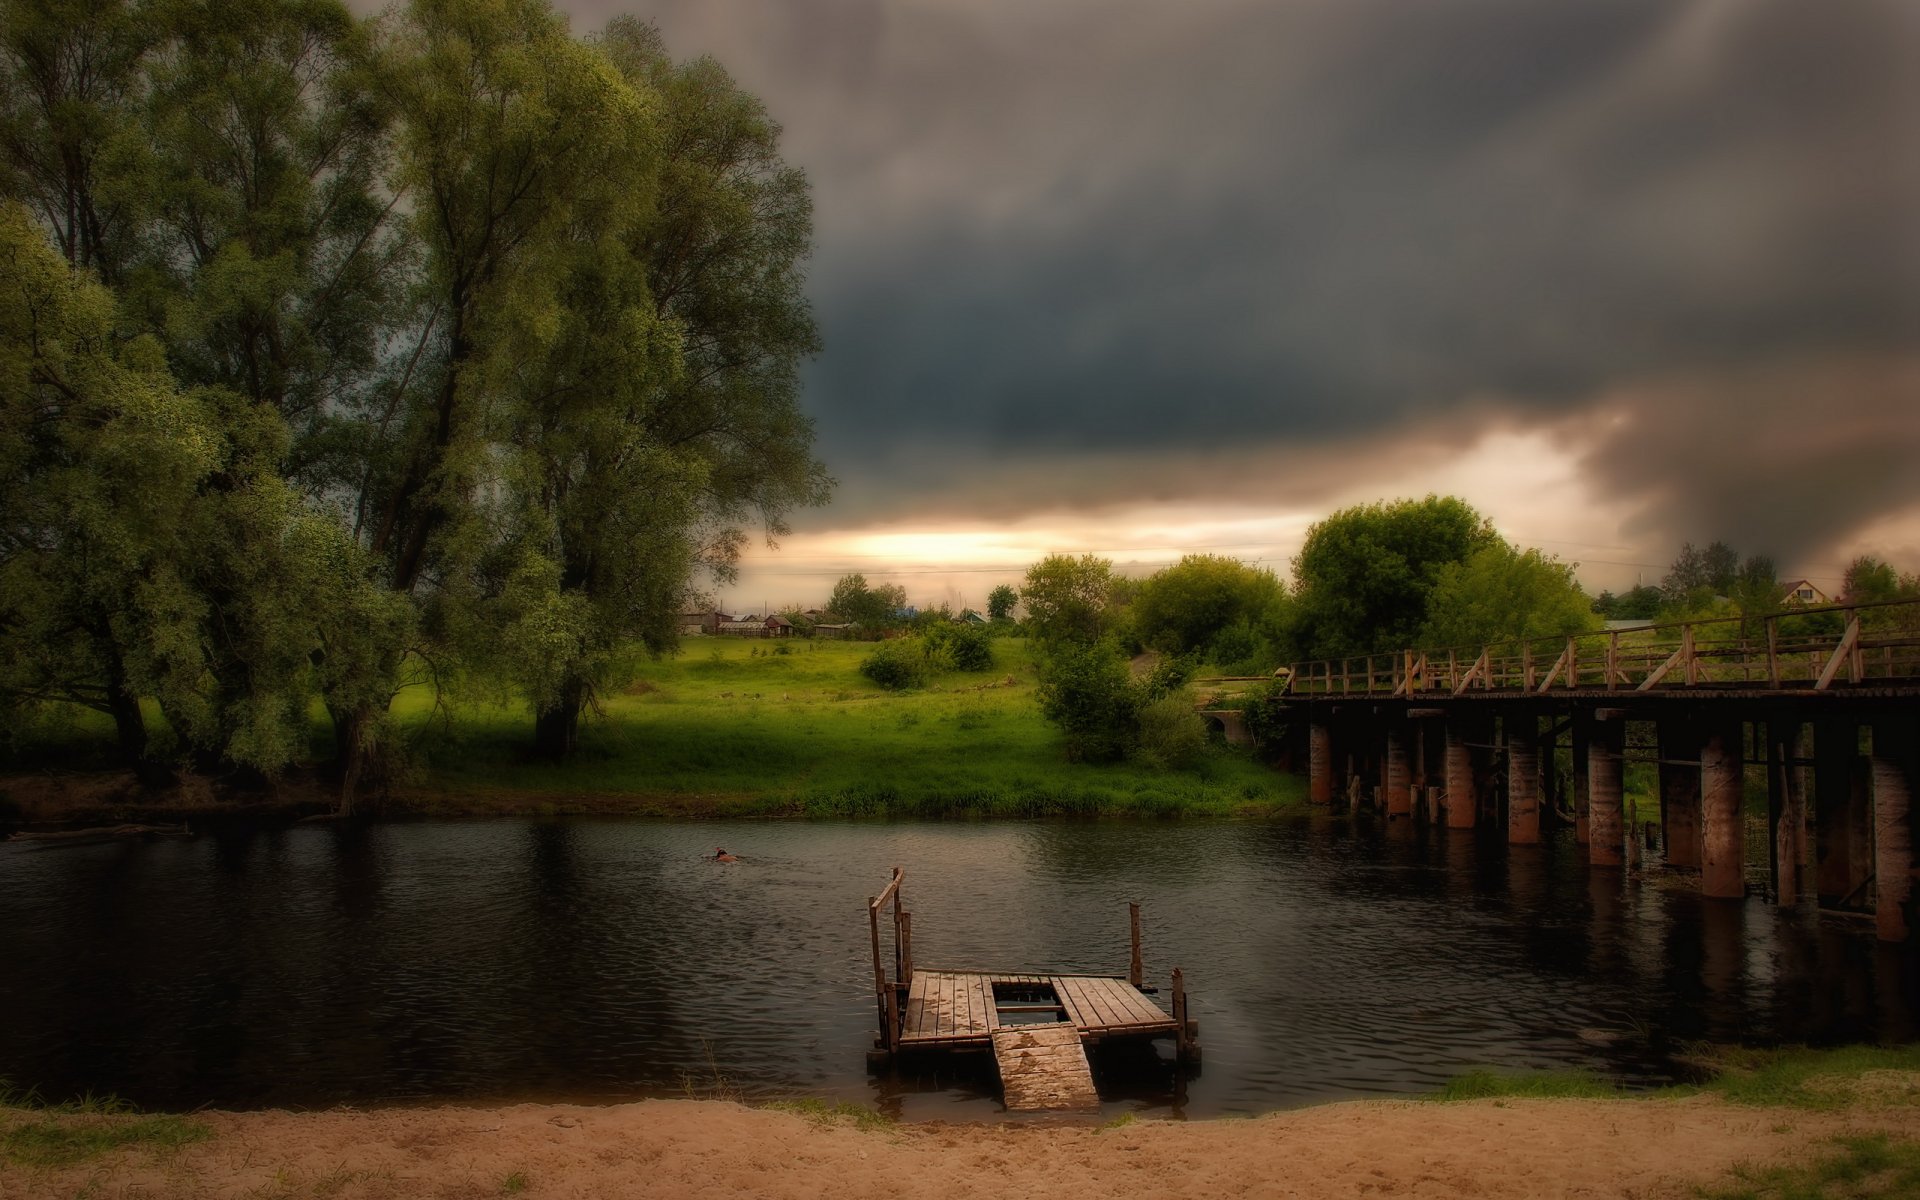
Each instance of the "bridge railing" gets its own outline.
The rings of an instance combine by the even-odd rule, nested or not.
[[[1724,616],[1562,636],[1506,640],[1479,646],[1400,651],[1292,664],[1288,692],[1299,695],[1458,695],[1473,692],[1546,693],[1556,690],[1644,691],[1693,688],[1825,691],[1840,686],[1920,680],[1920,599],[1866,604],[1787,608],[1773,613]]]

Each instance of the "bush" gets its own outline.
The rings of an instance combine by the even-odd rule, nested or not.
[[[1206,729],[1203,719],[1193,709],[1191,697],[1183,691],[1173,691],[1143,705],[1138,712],[1138,744],[1135,757],[1145,765],[1164,768],[1186,766],[1199,757],[1206,744]]]
[[[887,690],[899,691],[924,685],[928,674],[928,663],[925,649],[917,639],[897,639],[883,642],[860,665],[860,673]]]
[[[947,621],[930,627],[924,637],[929,660],[939,658],[953,669],[969,672],[984,672],[993,669],[994,661],[991,632],[986,627]]]
[[[1068,643],[1057,647],[1042,669],[1038,693],[1043,715],[1065,733],[1068,758],[1073,761],[1113,761],[1123,758],[1137,744],[1139,696],[1129,677],[1126,661],[1112,644],[1083,645]]]

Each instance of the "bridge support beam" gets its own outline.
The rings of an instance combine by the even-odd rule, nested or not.
[[[1767,760],[1769,807],[1772,838],[1774,887],[1777,904],[1782,907],[1795,906],[1805,889],[1803,874],[1806,857],[1804,771],[1793,760],[1802,756],[1803,726],[1799,720],[1777,719],[1769,722]]]
[[[1822,907],[1857,906],[1871,870],[1868,848],[1870,843],[1870,816],[1865,773],[1860,768],[1857,725],[1848,719],[1827,719],[1816,722],[1814,756],[1815,882]]]
[[[1508,840],[1510,844],[1534,844],[1540,841],[1539,786],[1539,736],[1536,718],[1509,713],[1502,720],[1508,767]]]
[[[1590,788],[1589,771],[1592,718],[1590,710],[1576,707],[1571,719],[1571,786],[1576,822],[1576,843],[1582,845],[1590,844]]]
[[[1743,726],[1737,721],[1716,721],[1706,728],[1700,750],[1700,779],[1702,892],[1708,897],[1737,898],[1744,896],[1744,828],[1741,809],[1744,776],[1743,755]]]
[[[1701,743],[1690,723],[1679,718],[1662,718],[1658,723],[1658,773],[1663,840],[1667,866],[1698,869],[1701,865],[1700,814],[1702,776],[1697,755]]]
[[[1445,730],[1444,763],[1447,821],[1448,827],[1458,829],[1472,828],[1476,822],[1479,804],[1472,753],[1468,743],[1467,725],[1463,717],[1453,714],[1447,718]]]
[[[1916,775],[1915,737],[1920,734],[1912,719],[1881,718],[1874,723],[1872,734],[1872,780],[1875,829],[1876,928],[1880,941],[1906,942],[1914,915],[1911,909],[1914,880],[1913,834],[1911,801]]]
[[[1624,714],[1602,713],[1592,726],[1587,751],[1587,793],[1589,809],[1589,829],[1588,850],[1590,865],[1594,867],[1618,867],[1622,865],[1623,822],[1622,771],[1625,731]]]
[[[1389,819],[1410,815],[1412,808],[1411,778],[1407,743],[1408,733],[1404,723],[1395,722],[1389,725],[1386,734],[1385,754],[1384,807]]]
[[[1334,795],[1332,731],[1324,715],[1318,715],[1309,723],[1309,802],[1318,805],[1329,805]]]

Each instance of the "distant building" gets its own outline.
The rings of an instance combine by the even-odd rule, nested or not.
[[[745,637],[781,637],[792,636],[794,629],[792,622],[776,614],[763,617],[753,613],[719,623],[717,632],[723,635]]]
[[[964,610],[954,618],[956,623],[981,626],[989,624],[986,618],[976,611],[969,608]]]
[[[851,623],[823,623],[814,625],[814,636],[827,639],[845,639],[852,636],[855,626]]]
[[[1617,632],[1641,629],[1652,627],[1656,622],[1650,618],[1627,618],[1623,619],[1612,619],[1604,621],[1604,629],[1609,632]]]
[[[1786,603],[1802,605],[1824,605],[1830,603],[1830,597],[1808,580],[1802,578],[1785,583],[1783,590],[1783,598]]]
[[[731,619],[725,614],[712,611],[698,611],[680,614],[680,632],[682,636],[692,636],[717,633],[721,625]]]

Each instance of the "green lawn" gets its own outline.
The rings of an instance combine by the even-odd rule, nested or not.
[[[405,694],[394,709],[402,729],[415,738],[425,773],[408,794],[417,804],[504,791],[541,794],[564,811],[571,797],[624,795],[672,810],[830,815],[1237,814],[1263,812],[1303,801],[1304,784],[1220,746],[1189,768],[1169,771],[1130,765],[1095,766],[1065,762],[1060,736],[1038,714],[1032,658],[1021,640],[999,639],[992,671],[941,675],[923,690],[888,694],[858,674],[870,644],[794,640],[783,655],[775,641],[690,637],[676,657],[641,664],[638,678],[584,721],[577,757],[561,768],[527,758],[532,718],[522,703],[453,698],[449,715],[436,719],[424,689]]]

